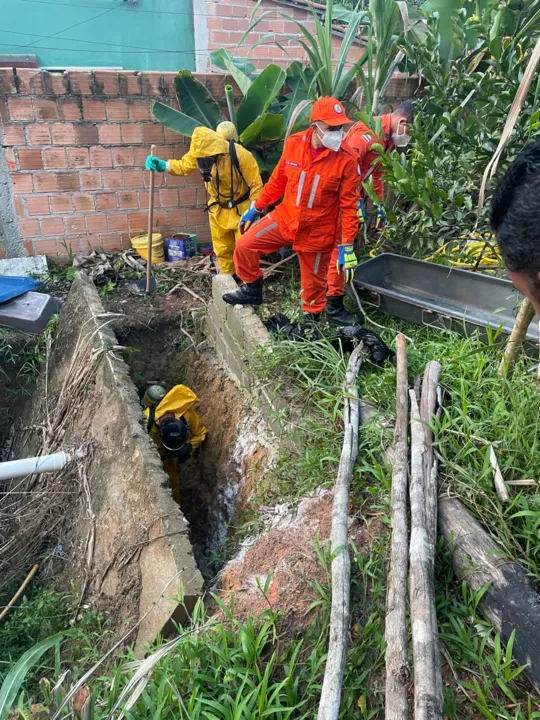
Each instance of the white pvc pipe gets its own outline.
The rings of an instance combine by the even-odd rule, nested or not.
[[[0,481],[46,472],[53,472],[61,470],[71,461],[71,456],[62,451],[54,454],[22,459],[0,463]]]

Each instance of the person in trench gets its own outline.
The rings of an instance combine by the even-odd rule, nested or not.
[[[206,208],[208,212],[213,249],[218,261],[221,273],[232,275],[235,271],[233,257],[236,241],[239,236],[238,224],[241,216],[259,196],[262,189],[262,180],[257,162],[251,152],[237,143],[238,137],[235,126],[230,122],[221,122],[215,131],[205,127],[197,127],[193,132],[189,151],[180,159],[163,160],[158,157],[149,155],[146,160],[146,169],[169,173],[176,176],[189,174],[198,168],[204,181],[208,196]]]
[[[178,467],[186,462],[203,443],[207,435],[208,431],[194,408],[199,399],[191,389],[184,385],[176,385],[168,393],[160,386],[151,386],[146,392],[143,402],[147,406],[144,411],[147,422],[147,430],[156,444],[162,461],[163,467],[169,478],[173,499],[180,504],[181,492],[181,474]]]

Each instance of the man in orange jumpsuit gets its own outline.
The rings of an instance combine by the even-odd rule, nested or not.
[[[243,214],[240,223],[241,236],[237,241],[234,257],[236,273],[245,282],[238,291],[225,294],[223,298],[227,303],[259,305],[263,303],[262,274],[259,265],[260,257],[276,251],[285,245],[291,245],[299,257],[303,310],[316,318],[325,307],[328,268],[336,240],[337,217],[341,214],[341,236],[337,241],[341,247],[337,255],[341,267],[349,268],[357,265],[352,247],[358,228],[357,208],[359,177],[358,162],[352,150],[342,145],[343,126],[352,122],[346,116],[343,105],[334,98],[324,97],[314,103],[311,118],[312,126],[307,130],[292,135],[286,140],[282,155],[268,182],[249,210]],[[276,204],[281,198],[282,202],[259,222],[255,222],[268,206]]]
[[[358,155],[362,183],[372,176],[373,189],[382,203],[375,206],[375,226],[379,231],[384,228],[386,221],[383,203],[384,199],[384,177],[380,164],[373,164],[380,154],[372,148],[375,143],[381,145],[387,153],[395,147],[403,148],[411,141],[407,131],[407,125],[413,122],[413,105],[411,100],[402,101],[393,112],[379,117],[382,133],[381,137],[377,137],[373,131],[361,122],[356,123],[347,134],[343,143]],[[330,323],[337,325],[358,325],[358,319],[346,311],[343,302],[346,274],[338,268],[338,252],[336,247],[333,253],[329,266],[328,281],[327,316]],[[360,187],[358,206],[358,215],[360,224],[365,223],[367,219],[364,204],[364,193]]]

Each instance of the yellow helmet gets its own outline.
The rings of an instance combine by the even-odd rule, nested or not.
[[[227,140],[233,140],[238,141],[239,137],[235,126],[232,122],[228,121],[224,121],[219,123],[215,131],[222,137]]]

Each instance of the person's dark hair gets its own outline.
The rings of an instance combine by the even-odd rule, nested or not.
[[[393,115],[405,118],[407,123],[411,124],[414,119],[414,103],[412,99],[408,99],[400,102],[398,106],[393,110]]]
[[[540,140],[526,146],[516,158],[498,184],[492,199],[490,214],[490,222],[506,266],[510,271],[527,273],[536,279],[540,270]]]

